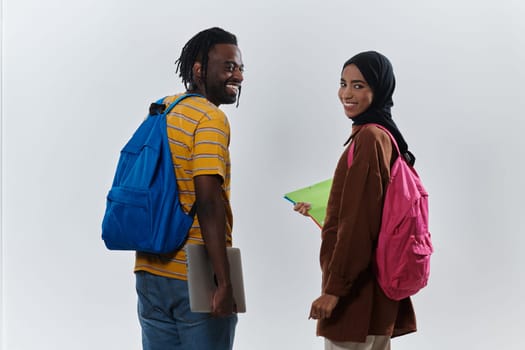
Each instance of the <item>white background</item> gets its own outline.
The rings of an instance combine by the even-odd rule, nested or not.
[[[2,0],[2,103],[1,322],[0,347],[4,350],[53,349],[140,349],[140,333],[135,310],[133,253],[107,251],[100,238],[100,224],[119,151],[144,116],[150,101],[182,90],[174,65],[184,43],[197,31],[218,25],[237,34],[247,69],[239,108],[224,106],[232,126],[232,203],[235,215],[234,242],[243,251],[248,313],[240,315],[234,349],[322,349],[322,338],[315,338],[315,323],[306,319],[311,301],[319,295],[320,273],[318,265],[319,231],[311,221],[294,213],[282,194],[331,176],[351,127],[336,98],[342,62],[361,50],[377,49],[392,60],[397,78],[393,115],[418,159],[416,164],[430,194],[432,232],[435,248],[430,286],[414,298],[419,327],[418,333],[393,340],[393,349],[524,349],[524,291],[523,157],[524,153],[525,5],[521,0],[361,1],[265,1]]]

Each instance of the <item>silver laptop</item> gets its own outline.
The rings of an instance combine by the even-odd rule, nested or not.
[[[216,288],[215,277],[204,245],[187,244],[186,250],[188,273],[188,281],[190,308],[192,312],[211,312],[211,302],[213,293]],[[246,312],[246,305],[242,269],[240,248],[227,247],[227,253],[230,269],[230,276],[232,284],[233,295],[238,314]]]

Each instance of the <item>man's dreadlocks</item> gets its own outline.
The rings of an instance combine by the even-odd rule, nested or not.
[[[237,40],[235,35],[217,27],[213,27],[200,32],[190,39],[183,48],[180,56],[176,61],[176,72],[178,72],[186,89],[192,91],[195,87],[195,82],[192,70],[195,62],[200,61],[202,65],[202,77],[205,91],[206,89],[207,68],[209,51],[215,44],[230,44],[237,45]]]

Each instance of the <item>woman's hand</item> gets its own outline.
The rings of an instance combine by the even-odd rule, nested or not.
[[[330,317],[339,300],[338,296],[328,294],[324,294],[316,299],[312,304],[310,313],[309,318],[317,319],[325,319]]]
[[[309,203],[303,202],[300,202],[296,203],[293,209],[299,213],[305,216],[309,216],[309,214],[308,212],[311,208],[311,204]]]

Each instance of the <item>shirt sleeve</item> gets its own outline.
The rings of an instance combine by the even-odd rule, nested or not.
[[[337,210],[338,221],[332,245],[331,254],[324,254],[329,256],[324,271],[325,286],[324,291],[329,294],[341,296],[347,295],[358,276],[370,267],[373,250],[375,247],[380,227],[384,195],[390,174],[390,163],[392,155],[392,146],[389,136],[383,131],[377,128],[368,127],[362,129],[354,140],[355,144],[353,161],[349,169],[347,165],[347,151],[343,156],[345,163],[341,164],[341,160],[339,166],[347,166],[343,170],[343,180],[340,185],[340,201]]]
[[[218,175],[222,177],[224,181],[228,173],[227,169],[230,165],[229,152],[230,128],[227,118],[221,113],[210,115],[206,115],[206,118],[200,121],[195,131],[195,135],[193,149],[192,167],[193,171],[193,177],[201,175]]]
[[[334,208],[339,208],[341,195],[345,180],[345,177],[336,175],[341,171],[338,169],[343,169],[347,168],[347,153],[345,150],[338,163],[335,171],[327,205],[327,209],[325,221],[322,230],[322,241],[320,255],[320,262],[322,271],[327,271],[330,263],[334,247],[337,240],[337,231],[339,220],[339,210],[334,210]]]

